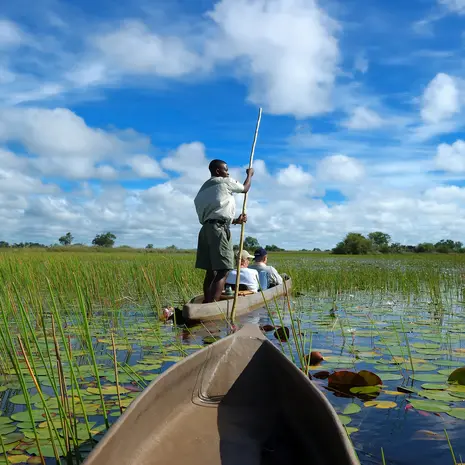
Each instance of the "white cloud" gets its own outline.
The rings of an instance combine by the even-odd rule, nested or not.
[[[358,130],[366,130],[378,128],[383,125],[383,121],[381,117],[375,112],[365,107],[359,106],[354,109],[349,119],[342,124],[349,129]]]
[[[181,38],[174,36],[163,36],[153,33],[141,21],[125,21],[118,30],[94,38],[95,47],[103,54],[103,58],[113,70],[118,69],[130,74],[154,74],[165,77],[179,77],[193,72],[198,69],[201,64],[199,57],[193,52],[188,49],[187,45]],[[100,77],[102,71],[97,68],[93,70],[93,79]],[[88,82],[90,76],[85,76]]]
[[[448,172],[463,173],[465,172],[465,142],[462,140],[458,140],[451,145],[443,143],[438,146],[437,153],[435,157],[435,161],[438,168]]]
[[[282,185],[287,187],[296,188],[305,187],[309,187],[313,181],[313,177],[308,173],[303,170],[302,167],[292,164],[287,167],[278,171],[277,176],[277,182]]]
[[[438,0],[439,4],[443,5],[451,11],[460,14],[465,14],[465,0]]]
[[[214,36],[209,45],[209,52],[216,60],[233,61],[233,66],[238,66],[243,79],[250,84],[249,99],[253,102],[264,106],[268,112],[275,114],[291,114],[301,118],[328,111],[331,107],[331,94],[339,58],[338,44],[335,35],[338,25],[312,0],[222,0],[214,6],[209,15],[219,28],[218,37]]]
[[[129,164],[137,175],[144,178],[162,178],[166,176],[165,174],[156,160],[146,155],[137,155],[130,160]]]
[[[367,73],[367,72],[369,68],[369,64],[368,60],[364,54],[360,53],[358,55],[357,53],[354,63],[354,68],[355,70],[360,72],[363,74]]]
[[[68,109],[58,108],[53,110],[40,108],[16,108],[0,110],[0,141],[20,143],[28,153],[36,157],[30,160],[30,164],[45,174],[65,176],[74,179],[86,179],[94,177],[100,177],[108,179],[116,176],[115,168],[101,163],[107,161],[116,162],[127,153],[140,148],[147,148],[147,141],[130,132],[119,132],[114,134],[87,126],[84,120]]]
[[[23,34],[19,26],[12,22],[4,19],[0,19],[0,49],[10,48],[11,47],[18,46],[24,39]]]
[[[432,200],[443,203],[458,202],[462,204],[465,202],[465,188],[459,187],[455,185],[448,186],[440,186],[431,188],[426,191],[424,195],[428,200]]]
[[[455,78],[443,73],[439,73],[435,77],[428,85],[423,95],[422,103],[421,116],[426,123],[439,123],[444,120],[449,118],[460,111],[460,95],[458,86]]]
[[[350,183],[358,181],[364,176],[365,170],[363,164],[354,158],[339,154],[326,157],[318,163],[318,175],[324,180],[337,182]]]

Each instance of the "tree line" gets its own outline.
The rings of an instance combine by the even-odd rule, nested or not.
[[[392,242],[389,234],[380,231],[369,233],[367,237],[359,233],[351,232],[346,235],[344,239],[337,244],[331,251],[334,254],[352,254],[356,255],[374,253],[390,254],[407,253],[441,253],[445,254],[452,253],[465,253],[465,249],[462,242],[445,239],[435,243],[429,242],[425,242],[414,245],[403,245],[397,242]]]

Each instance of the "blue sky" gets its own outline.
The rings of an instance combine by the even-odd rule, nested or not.
[[[247,231],[265,245],[273,243],[292,249],[333,247],[349,230],[366,234],[379,229],[390,234],[394,241],[412,244],[449,238],[462,241],[465,222],[465,144],[462,140],[464,99],[463,32],[465,0],[360,1],[260,0],[177,1],[173,2],[88,0],[78,2],[51,0],[17,1],[0,9],[0,218],[3,228],[1,240],[52,243],[69,230],[79,242],[89,243],[98,232],[113,231],[118,237],[117,244],[194,247],[199,227],[193,204],[194,195],[208,175],[207,162],[214,157],[227,159],[233,175],[243,181],[259,106],[264,109],[256,151],[256,174],[249,202]]]

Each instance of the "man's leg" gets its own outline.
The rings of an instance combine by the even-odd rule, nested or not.
[[[219,301],[222,293],[224,289],[226,280],[230,270],[217,270],[210,288],[211,292],[211,301]]]
[[[204,299],[203,303],[206,303],[208,298],[210,298],[210,288],[213,282],[215,276],[215,272],[211,270],[207,270],[206,273],[203,285]]]

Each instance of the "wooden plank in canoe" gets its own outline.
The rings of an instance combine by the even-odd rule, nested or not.
[[[201,465],[279,465],[296,464],[329,465],[359,465],[355,453],[337,415],[327,399],[310,380],[298,369],[264,336],[256,325],[247,325],[239,331],[190,356],[173,366],[150,384],[108,432],[86,460],[84,465],[173,465],[178,464]]]
[[[203,295],[194,297],[191,301],[185,304],[182,311],[184,319],[191,320],[207,320],[229,318],[231,314],[233,303],[233,298],[226,299],[206,304],[202,304],[203,299]],[[268,289],[263,292],[264,298],[261,292],[244,294],[239,293],[236,309],[236,317],[250,312],[254,310],[265,306],[264,300],[269,301],[286,294],[286,288],[289,292],[292,287],[292,281],[290,277],[286,281],[286,287],[284,284]]]

